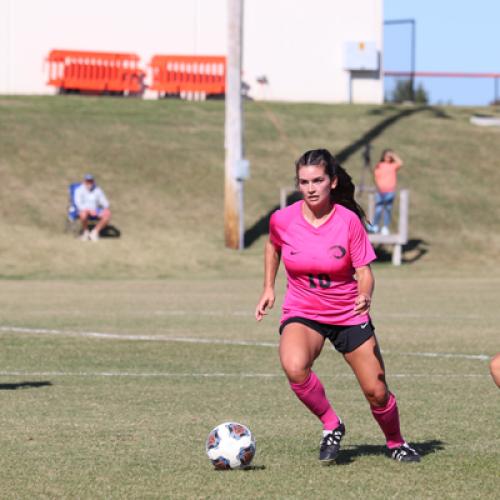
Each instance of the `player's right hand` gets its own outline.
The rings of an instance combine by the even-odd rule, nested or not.
[[[261,321],[266,314],[267,316],[267,310],[272,308],[274,304],[275,300],[275,295],[273,290],[265,290],[262,295],[256,307],[255,313],[255,317],[257,321]]]

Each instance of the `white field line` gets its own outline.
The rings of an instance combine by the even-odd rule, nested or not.
[[[250,317],[254,317],[254,312],[246,310],[216,311],[218,310],[207,311],[177,310],[157,310],[152,313],[158,316],[190,316],[194,317],[198,316],[217,317],[228,317],[233,316]],[[426,314],[409,312],[391,312],[389,313],[381,313],[376,316],[382,319],[387,318],[425,319],[437,319],[450,318],[451,314],[439,313],[424,313]],[[453,319],[468,319],[473,320],[484,319],[484,315],[474,314],[458,314],[453,313]]]
[[[468,354],[452,353],[444,353],[422,352],[401,352],[397,351],[383,350],[382,352],[385,354],[409,356],[427,357],[436,358],[456,358],[463,359],[476,360],[487,361],[491,359],[491,356],[483,354],[472,355]]]
[[[254,317],[254,311],[242,310],[220,311],[222,310],[212,311],[174,310],[156,310],[152,311],[127,311],[127,315],[142,316],[150,314],[158,316],[187,316],[198,317],[203,316],[222,317],[240,316]],[[62,310],[56,309],[48,309],[40,310],[32,309],[26,313],[33,316],[42,315],[61,315],[72,316],[70,315],[81,316],[87,314],[87,312],[83,310],[72,310],[66,309]]]
[[[195,311],[191,310],[171,309],[169,310],[155,310],[150,313],[141,311],[137,312],[133,311],[126,313],[130,315],[139,316],[150,314],[157,316],[174,317],[178,316],[183,317],[187,316],[194,317],[244,317],[253,318],[255,312],[247,310],[232,310],[228,311],[218,310],[205,311],[201,310]],[[485,315],[475,314],[466,314],[428,313],[398,312],[388,312],[386,313],[378,313],[373,316],[377,320],[382,320],[394,318],[401,319],[445,319],[478,320],[485,319]],[[52,309],[36,310],[32,309],[27,313],[32,316],[49,315],[82,316],[86,314],[86,311],[74,310],[50,310]],[[494,315],[488,315],[487,319],[498,320],[500,316],[496,314]]]
[[[0,371],[0,376],[45,377],[114,377],[147,378],[284,378],[283,373],[228,373],[216,372],[212,373],[180,372],[137,372],[97,371],[93,372],[85,371],[76,371],[72,372],[60,371],[20,371],[16,370],[10,371]],[[400,373],[398,374],[391,374],[389,378],[489,378],[489,374],[434,374],[430,373],[422,374],[408,374]],[[338,374],[336,375],[322,375],[322,378],[355,378],[353,374]]]
[[[190,343],[215,345],[219,344],[224,345],[250,346],[267,347],[277,347],[279,343],[271,342],[265,342],[238,340],[197,338],[187,337],[174,337],[163,335],[140,335],[94,332],[86,332],[68,331],[52,329],[42,329],[6,326],[0,326],[0,332],[25,334],[32,335],[50,335],[70,337],[81,337],[114,340],[149,341]],[[454,358],[486,361],[490,359],[490,356],[483,354],[438,353],[430,352],[410,352],[382,351],[386,354],[409,356],[440,358]]]
[[[276,378],[284,376],[278,373],[274,374],[268,373],[224,373],[216,372],[212,373],[178,372],[138,372],[116,371],[97,371],[93,372],[83,371],[70,372],[60,371],[41,371],[37,372],[23,371],[0,371],[0,376],[33,376],[42,377],[46,376],[55,377],[59,376],[64,377],[126,377],[149,378],[169,378],[174,377],[187,378],[223,378],[227,377],[240,378]]]
[[[379,320],[396,319],[419,320],[447,320],[451,319],[455,320],[474,321],[488,319],[492,321],[500,319],[500,315],[496,314],[487,316],[473,313],[469,314],[465,314],[429,313],[394,312],[380,313],[373,316],[377,322]],[[243,317],[254,318],[254,312],[245,310],[227,311],[201,311],[179,310],[157,310],[152,313],[160,317],[182,317],[186,316],[195,317],[220,317],[224,318],[235,317]]]
[[[255,312],[246,310],[216,311],[200,311],[178,310],[158,310],[153,313],[159,316],[213,316],[217,317],[232,316],[244,316],[253,317]]]
[[[171,342],[177,342],[203,344],[219,344],[228,345],[251,346],[278,347],[278,343],[268,342],[259,342],[240,340],[218,339],[209,339],[185,337],[174,337],[163,335],[141,335],[92,332],[86,332],[66,331],[50,329],[41,329],[1,326],[0,332],[9,332],[36,335],[51,335],[71,337],[83,337],[116,340],[148,341]]]

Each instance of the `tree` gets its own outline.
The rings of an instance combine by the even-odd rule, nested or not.
[[[428,94],[421,83],[416,87],[413,100],[412,95],[412,80],[398,80],[396,86],[392,92],[390,96],[389,101],[399,103],[406,101],[413,101],[420,104],[427,104],[429,99],[428,98]]]

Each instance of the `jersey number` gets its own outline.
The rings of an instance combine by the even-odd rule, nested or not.
[[[329,288],[331,284],[331,280],[328,274],[319,274],[316,276],[312,274],[308,274],[309,280],[310,289],[311,288],[317,288],[318,286],[322,288]]]

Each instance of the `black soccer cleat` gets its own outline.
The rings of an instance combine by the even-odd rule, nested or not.
[[[323,464],[327,465],[333,462],[337,458],[340,448],[340,443],[342,439],[345,434],[345,426],[341,421],[340,424],[333,430],[322,438],[320,445],[319,459]]]
[[[390,451],[391,458],[397,461],[402,462],[420,462],[420,456],[415,449],[411,448],[406,442],[400,446],[396,448],[388,450]]]

